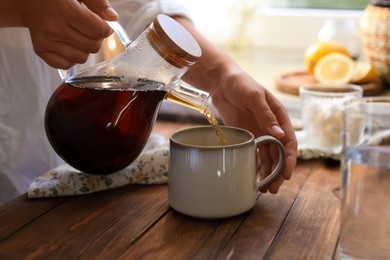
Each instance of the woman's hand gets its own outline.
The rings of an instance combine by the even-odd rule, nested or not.
[[[87,59],[89,54],[99,52],[103,39],[109,36],[113,31],[104,20],[113,21],[118,19],[118,15],[112,8],[107,0],[85,0],[81,1],[73,0],[19,0],[19,7],[22,9],[20,14],[22,25],[29,29],[35,53],[51,66],[56,68],[67,69],[77,63],[84,63]]]
[[[202,52],[202,56],[189,70],[182,78],[194,86],[211,93],[213,103],[217,109],[224,123],[228,125],[240,127],[251,131],[256,137],[262,135],[271,135],[278,139],[283,143],[286,153],[286,164],[282,175],[276,180],[266,189],[261,192],[269,191],[276,194],[284,180],[290,179],[296,164],[297,156],[297,142],[294,130],[290,121],[286,110],[282,104],[266,89],[245,72],[228,56],[205,39],[196,29],[190,21],[182,17],[176,17],[176,19],[189,30],[201,46]],[[260,165],[259,172],[261,177],[268,175],[273,167],[277,162],[278,158],[276,147],[270,145],[262,147],[259,152]]]
[[[237,67],[233,61],[230,65],[227,61],[225,72],[221,74],[219,83],[212,91],[212,99],[214,104],[221,116],[224,123],[228,125],[240,127],[251,131],[255,136],[268,135],[272,135],[282,142],[286,151],[286,165],[281,177],[274,181],[267,189],[272,193],[277,193],[284,180],[289,180],[296,165],[297,149],[297,142],[295,136],[294,130],[291,124],[286,110],[282,104],[267,90],[246,73]],[[275,146],[269,145],[261,148],[258,154],[260,159],[260,164],[259,173],[262,178],[269,174],[278,161],[278,153]],[[261,192],[266,192],[266,189]]]

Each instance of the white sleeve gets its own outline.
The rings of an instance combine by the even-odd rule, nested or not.
[[[162,14],[163,13],[172,16],[174,15],[183,16],[191,20],[191,15],[188,9],[187,9],[177,1],[175,0],[159,0]]]
[[[145,28],[150,24],[157,15],[162,13],[170,16],[177,15],[183,16],[189,19],[191,19],[189,11],[182,5],[178,1],[174,0],[112,0],[111,3],[114,8],[118,13],[120,17],[119,22],[126,31],[130,39],[133,40],[140,35]]]

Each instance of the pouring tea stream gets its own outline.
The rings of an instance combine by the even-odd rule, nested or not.
[[[201,50],[197,42],[185,28],[173,19],[165,15],[158,15],[150,25],[136,40],[130,42],[119,24],[112,25],[122,42],[127,45],[125,51],[111,60],[101,62],[92,67],[76,73],[70,69],[70,75],[59,74],[63,77],[63,81],[53,94],[48,102],[45,114],[45,127],[47,136],[56,153],[73,167],[84,172],[94,174],[108,174],[122,169],[131,164],[142,151],[151,132],[162,100],[165,99],[199,111],[204,114],[211,124],[215,127],[217,136],[220,142],[224,142],[224,137],[219,127],[218,122],[209,110],[208,105],[209,94],[184,83],[180,79],[190,66],[194,64],[201,55]]]

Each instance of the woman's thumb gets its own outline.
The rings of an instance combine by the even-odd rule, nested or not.
[[[92,11],[98,15],[103,19],[107,21],[116,21],[119,17],[118,13],[114,10],[108,0],[83,0],[80,2],[82,2]]]

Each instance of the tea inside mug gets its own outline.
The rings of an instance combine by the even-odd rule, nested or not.
[[[254,138],[253,134],[248,131],[229,127],[229,128],[221,126],[221,127],[226,139],[226,143],[222,145],[216,137],[215,130],[209,126],[204,126],[206,127],[189,128],[173,134],[171,138],[173,142],[187,146],[210,147],[222,147],[240,144],[248,143]]]

